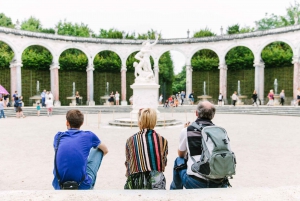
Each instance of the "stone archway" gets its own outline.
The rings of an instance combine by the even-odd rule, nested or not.
[[[61,105],[69,105],[70,101],[71,100],[67,100],[67,97],[71,97],[73,94],[73,83],[75,83],[75,91],[78,91],[82,98],[80,104],[85,104],[87,100],[87,78],[86,69],[88,65],[88,58],[86,54],[81,50],[72,48],[73,49],[67,49],[60,54],[59,59],[59,64],[60,68],[59,73],[59,93],[60,97]]]

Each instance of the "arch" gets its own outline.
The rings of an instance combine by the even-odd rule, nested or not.
[[[91,56],[91,61],[94,62],[94,60],[97,54],[103,51],[109,51],[113,52],[117,54],[121,60],[122,62],[122,58],[123,59],[121,55],[122,55],[117,49],[109,47],[105,47],[103,48],[104,47],[94,50]]]
[[[92,55],[89,54],[86,49],[82,48],[81,46],[73,45],[69,45],[65,46],[59,51],[57,55],[57,57],[58,61],[60,57],[63,52],[69,49],[77,49],[81,51],[85,54],[88,59],[88,64],[91,64],[93,60],[90,59],[92,59]]]
[[[271,38],[273,39],[266,40],[258,49],[257,55],[261,56],[261,54],[264,48],[270,44],[276,42],[283,42],[290,46],[290,47],[292,50],[293,51],[293,55],[295,55],[295,53],[296,53],[294,48],[293,47],[292,42],[289,41],[285,39],[281,38]],[[262,58],[258,58],[256,59],[260,59]]]
[[[159,60],[161,56],[165,53],[169,51],[177,51],[181,53],[185,56],[186,60],[188,59],[186,52],[179,48],[175,47],[170,47],[172,48],[166,48],[160,51],[159,54],[158,54],[156,59]]]
[[[256,59],[255,56],[255,52],[253,47],[250,47],[252,46],[246,43],[234,43],[236,44],[232,44],[225,49],[223,57],[224,57],[224,58],[220,58],[224,61],[225,61],[225,58],[226,56],[231,49],[238,47],[245,47],[249,49],[252,53],[254,56],[254,60]],[[220,61],[221,63],[221,60]]]
[[[192,58],[196,52],[200,51],[205,49],[210,50],[216,53],[218,57],[219,61],[221,61],[220,55],[221,55],[216,48],[215,48],[208,46],[202,46],[204,47],[199,47],[193,50],[191,53],[189,59],[190,57],[190,63],[192,59]],[[224,57],[225,59],[225,56]]]
[[[28,43],[22,47],[20,52],[21,54],[22,55],[25,50],[29,47],[32,46],[36,46],[34,45],[38,46],[41,46],[47,49],[51,54],[54,59],[55,55],[55,51],[50,47],[52,46],[50,46],[46,43],[38,41],[34,42],[32,42]]]
[[[13,50],[15,56],[16,55],[17,55],[18,52],[16,47],[14,46],[12,42],[6,39],[2,38],[0,38],[0,42],[1,41],[5,43]]]

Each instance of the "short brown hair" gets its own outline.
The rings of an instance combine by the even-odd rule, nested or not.
[[[150,129],[154,129],[154,128],[156,125],[157,119],[157,115],[155,110],[151,108],[142,108],[144,109],[140,109],[139,114],[138,120],[139,124],[139,127],[142,129],[146,129],[144,128]]]
[[[80,128],[84,121],[84,116],[81,111],[75,109],[73,110],[69,110],[66,115],[66,118],[69,123],[71,128]]]

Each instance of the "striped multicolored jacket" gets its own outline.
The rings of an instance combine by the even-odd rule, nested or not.
[[[125,150],[126,152],[126,159],[125,164],[127,169],[126,176],[136,173],[150,171],[155,170],[163,173],[167,164],[168,144],[167,140],[161,136],[154,130],[147,129],[143,129],[127,139]]]

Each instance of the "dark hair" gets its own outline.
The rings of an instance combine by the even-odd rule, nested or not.
[[[201,118],[205,118],[210,120],[214,118],[215,113],[216,109],[215,109],[214,105],[210,104],[205,104],[205,102],[200,102],[197,106],[198,117]]]
[[[66,115],[66,118],[69,123],[71,128],[80,128],[84,121],[84,116],[81,111],[77,110],[69,110]]]

